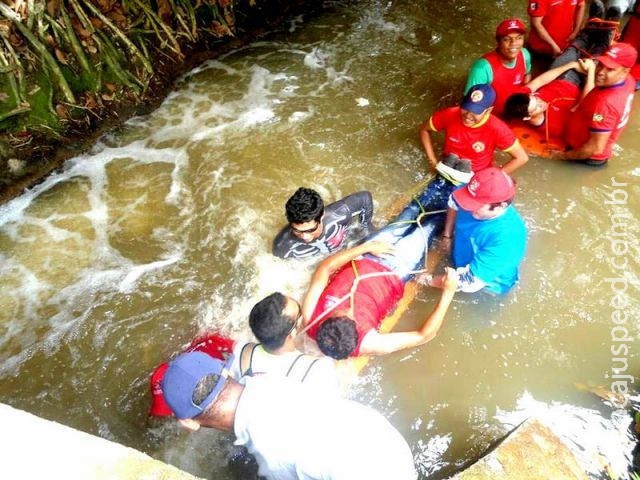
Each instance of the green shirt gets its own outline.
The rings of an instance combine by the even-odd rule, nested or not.
[[[491,84],[493,80],[493,71],[489,63],[485,58],[481,57],[473,62],[469,74],[467,82],[464,91],[465,95],[471,87],[478,84]],[[526,69],[526,74],[530,74],[531,70],[531,54],[526,48],[522,48]],[[505,66],[508,68],[514,68],[517,59]]]

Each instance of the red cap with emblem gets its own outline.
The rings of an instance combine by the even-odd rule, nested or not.
[[[458,189],[453,192],[453,197],[460,207],[468,211],[474,211],[480,209],[486,204],[491,204],[503,202],[512,199],[515,194],[515,184],[512,178],[500,168],[494,167],[490,167],[476,173],[471,179],[467,185]]]

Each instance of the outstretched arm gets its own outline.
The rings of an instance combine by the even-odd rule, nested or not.
[[[526,86],[533,92],[537,91],[542,87],[548,84],[559,76],[567,71],[575,68],[579,68],[579,64],[577,61],[573,61],[566,64],[558,66],[543,73],[538,76],[532,80]]]
[[[332,275],[345,264],[365,253],[370,253],[377,255],[388,252],[393,249],[392,245],[384,242],[376,241],[370,241],[339,252],[332,255],[323,260],[317,267],[311,279],[310,286],[304,298],[302,310],[304,320],[306,324],[311,317],[322,292],[327,285]]]
[[[455,293],[457,284],[455,271],[448,267],[442,292],[439,300],[434,309],[419,330],[404,332],[395,332],[382,334],[374,330],[366,334],[362,341],[360,349],[360,353],[364,355],[378,355],[390,353],[403,349],[415,347],[424,344],[431,340],[436,336],[442,325],[446,313]]]

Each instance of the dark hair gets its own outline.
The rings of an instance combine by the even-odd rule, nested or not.
[[[293,323],[297,319],[293,319],[288,316],[283,314],[286,304],[286,297],[281,293],[275,292],[255,304],[250,313],[249,318],[250,327],[253,333],[259,342],[263,344],[265,348],[271,350],[276,349],[282,346],[288,334],[291,332]]]
[[[319,222],[324,212],[324,202],[318,193],[312,189],[301,187],[288,199],[285,206],[287,219],[290,224],[298,224],[308,222],[314,220]]]
[[[494,210],[499,207],[500,207],[504,204],[509,205],[513,202],[513,196],[512,198],[505,200],[501,202],[490,203],[490,210]]]
[[[323,322],[318,329],[316,340],[319,347],[322,353],[337,360],[345,359],[350,356],[357,346],[358,340],[358,335],[354,319],[344,316],[332,317]]]
[[[518,119],[522,119],[529,116],[529,112],[530,96],[525,93],[516,93],[509,96],[505,104],[505,115],[509,118]]]

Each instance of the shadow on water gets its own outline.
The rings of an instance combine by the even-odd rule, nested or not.
[[[336,2],[332,12],[304,25],[297,24],[288,35],[269,38],[196,68],[182,79],[160,108],[102,138],[89,153],[68,162],[63,171],[0,209],[0,360],[0,401],[141,450],[201,477],[229,479],[226,463],[230,437],[211,430],[188,434],[167,421],[148,421],[148,376],[156,365],[172,356],[203,330],[217,330],[239,339],[249,338],[246,317],[254,302],[277,289],[302,299],[313,264],[284,262],[269,255],[272,238],[284,222],[283,204],[300,184],[316,188],[328,202],[363,188],[374,193],[377,225],[383,224],[386,210],[427,178],[425,158],[417,137],[417,126],[436,109],[458,101],[470,61],[492,47],[494,27],[505,13],[524,15],[524,5],[517,1],[467,2]],[[520,285],[506,297],[457,296],[440,335],[427,346],[374,360],[348,394],[382,411],[410,442],[423,478],[443,478],[478,456],[526,418],[535,416],[554,426],[594,479],[607,467],[621,474],[630,460],[629,414],[592,393],[610,390],[612,370],[624,366],[612,358],[613,300],[612,277],[628,279],[624,295],[629,339],[638,337],[638,240],[640,123],[635,115],[620,140],[621,149],[606,169],[587,169],[535,158],[515,175],[520,189],[515,203],[529,226],[529,243]],[[420,291],[397,328],[411,328],[421,323],[438,296],[434,291]],[[639,356],[632,345],[624,354],[625,372],[640,372]],[[628,260],[623,272],[612,267],[611,257]],[[612,226],[613,215],[625,212],[624,225]]]

